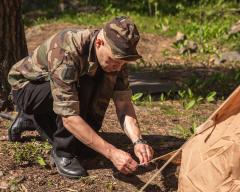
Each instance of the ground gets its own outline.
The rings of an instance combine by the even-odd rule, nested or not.
[[[56,191],[119,191],[130,192],[139,190],[150,178],[154,174],[156,170],[163,162],[159,162],[148,167],[140,167],[134,174],[126,176],[115,170],[111,162],[100,155],[93,159],[85,160],[83,163],[88,170],[89,176],[78,180],[70,180],[59,175],[55,169],[49,166],[49,150],[46,150],[42,155],[46,162],[47,166],[41,166],[37,163],[33,163],[26,161],[16,162],[16,154],[20,152],[25,146],[32,142],[39,146],[45,143],[38,137],[36,132],[29,132],[25,133],[21,144],[15,144],[7,141],[7,128],[11,122],[0,118],[0,191],[32,191],[36,192],[49,191],[51,192]],[[217,100],[213,103],[202,103],[188,110],[185,109],[180,100],[163,100],[161,101],[150,101],[141,103],[135,107],[141,129],[145,138],[153,147],[155,151],[155,157],[178,148],[186,141],[182,138],[187,138],[191,131],[184,131],[180,128],[190,128],[196,125],[200,125],[222,102]],[[130,152],[134,157],[132,145],[127,137],[123,133],[117,120],[113,103],[111,102],[108,108],[100,134],[113,144],[124,150]],[[174,39],[155,35],[143,34],[139,47],[139,51],[143,54],[144,59],[148,62],[156,61],[163,62],[161,53],[166,49],[172,50],[171,45]],[[46,39],[49,35],[67,27],[76,27],[71,24],[47,24],[26,29],[26,35],[28,43],[29,53],[41,42]],[[150,192],[168,192],[177,190],[177,167],[171,164],[166,170],[153,181],[146,190]],[[172,57],[169,60],[179,61],[178,58]],[[175,136],[180,135],[181,139]],[[30,140],[35,138],[35,142]],[[18,145],[18,150],[15,149]]]

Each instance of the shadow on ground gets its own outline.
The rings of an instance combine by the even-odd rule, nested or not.
[[[202,66],[185,66],[166,64],[160,65],[155,67],[151,70],[150,68],[139,68],[137,73],[133,71],[130,67],[129,78],[130,86],[134,93],[140,93],[156,94],[163,93],[167,94],[171,92],[170,98],[178,99],[178,90],[187,90],[189,87],[195,95],[199,95],[204,97],[208,95],[211,91],[216,91],[218,98],[227,97],[240,83],[240,69],[237,65],[233,68],[229,65],[225,65],[214,67]]]
[[[94,154],[92,158],[89,157],[83,161],[83,166],[89,171],[99,170],[104,169],[108,169],[112,170],[112,174],[114,178],[125,183],[131,184],[133,186],[138,190],[143,186],[144,186],[146,182],[146,178],[150,179],[150,178],[155,172],[159,168],[166,162],[160,161],[150,165],[146,167],[139,167],[137,171],[133,174],[127,175],[122,174],[118,171],[116,169],[111,162],[99,154],[98,153],[96,157]],[[183,144],[185,140],[177,138],[172,136],[152,135],[144,135],[144,139],[148,141],[148,142],[153,148],[155,152],[154,157],[158,157],[159,156],[167,153],[179,148]],[[157,192],[162,191],[158,184],[158,179],[162,184],[160,185],[164,185],[164,191],[172,191],[177,190],[177,185],[178,181],[177,176],[178,168],[176,165],[170,164],[159,176],[157,180],[154,184],[150,184],[145,190],[147,192]],[[130,141],[127,136],[121,133],[113,132],[100,132],[99,134],[110,143],[119,148],[130,153],[134,157],[136,161],[138,161],[134,154],[133,149],[132,143]],[[33,138],[40,141],[43,140],[39,136],[33,137],[35,136],[24,136],[21,142],[27,142],[32,140]],[[142,177],[145,177],[144,181],[143,182]]]
[[[163,165],[164,161],[156,162],[158,163],[151,164],[147,167],[139,167],[137,171],[133,174],[129,175],[125,175],[118,172],[110,162],[104,159],[102,164],[97,163],[98,161],[102,161],[103,157],[99,156],[92,160],[94,161],[89,160],[84,164],[88,170],[100,169],[104,169],[109,168],[113,170],[113,174],[115,178],[122,181],[126,183],[132,184],[134,186],[139,190],[145,183],[140,178],[140,176],[149,172],[155,173],[156,169]],[[170,136],[152,135],[145,135],[144,137],[153,148],[155,152],[154,157],[158,157],[159,156],[167,153],[179,148],[184,142],[185,140]],[[131,143],[127,137],[123,134],[119,133],[101,133],[99,134],[109,142],[119,148],[127,151],[134,157],[133,148]],[[177,170],[177,166],[172,164],[167,167],[159,177],[164,184],[165,191],[169,191],[177,188],[177,179],[176,174]],[[161,191],[158,185],[152,185],[150,184],[145,191],[157,192]]]

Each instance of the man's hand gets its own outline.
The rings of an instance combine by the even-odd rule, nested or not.
[[[140,164],[147,165],[149,164],[149,161],[151,161],[153,157],[154,152],[152,148],[152,147],[147,144],[145,144],[139,143],[135,145],[134,148],[135,155],[139,158],[140,162]]]
[[[115,149],[111,152],[111,156],[110,159],[113,163],[116,168],[121,172],[125,174],[128,174],[134,172],[137,168],[138,165],[136,161],[132,158],[130,154],[119,149]]]

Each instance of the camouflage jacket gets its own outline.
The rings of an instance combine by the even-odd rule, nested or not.
[[[15,64],[11,69],[8,76],[8,80],[14,91],[22,88],[31,81],[50,81],[52,96],[53,94],[53,109],[56,114],[64,116],[69,115],[79,115],[80,111],[80,104],[77,87],[79,80],[83,75],[87,75],[94,76],[99,66],[99,64],[96,57],[94,45],[94,41],[99,31],[86,29],[85,30],[77,29],[68,29],[55,34],[34,50],[32,55],[24,58]],[[123,98],[127,96],[131,96],[131,92],[129,88],[127,69],[125,65],[120,72],[110,74],[106,75],[108,80],[106,83],[111,85],[107,86],[103,85],[102,87],[106,86],[106,90],[101,90],[99,94],[105,97],[107,91],[113,97],[119,97]],[[113,91],[109,91],[109,87],[112,87]]]

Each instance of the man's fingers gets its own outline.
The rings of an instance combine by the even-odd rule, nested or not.
[[[143,162],[144,164],[148,163],[148,155],[147,150],[144,150],[142,153],[143,158]]]
[[[140,162],[140,164],[144,165],[144,164],[148,165],[151,160],[152,160],[154,151],[153,150],[151,147],[151,146],[144,144],[138,144],[140,145],[136,145],[134,151],[135,149],[135,153],[138,158],[139,158]]]
[[[154,155],[154,151],[152,147],[150,147],[151,153],[151,160],[152,160]]]
[[[125,168],[129,174],[130,173],[131,173],[135,171],[136,170],[131,170],[133,169],[127,166]]]
[[[127,174],[129,174],[133,172],[127,167],[124,168],[124,173]]]
[[[125,174],[129,174],[129,171],[125,168],[122,169],[118,171],[122,172],[121,173]]]
[[[128,156],[124,161],[121,168],[120,169],[121,172],[125,174],[128,174],[134,172],[137,168],[138,165],[136,161],[133,159],[132,158],[129,154]]]
[[[129,167],[125,166],[119,171],[125,174],[128,174],[133,172]]]
[[[141,152],[137,152],[136,155],[138,158],[140,162],[140,164],[143,164],[144,163],[144,159],[142,153]]]
[[[146,150],[139,152],[136,154],[140,161],[140,164],[146,164],[148,161],[148,155],[146,151]]]
[[[127,166],[131,171],[135,171],[136,170],[138,165],[136,161],[132,159],[131,159],[128,164]]]
[[[151,147],[147,147],[146,150],[148,157],[148,162],[151,161],[152,157],[153,157],[153,153],[152,152]]]

